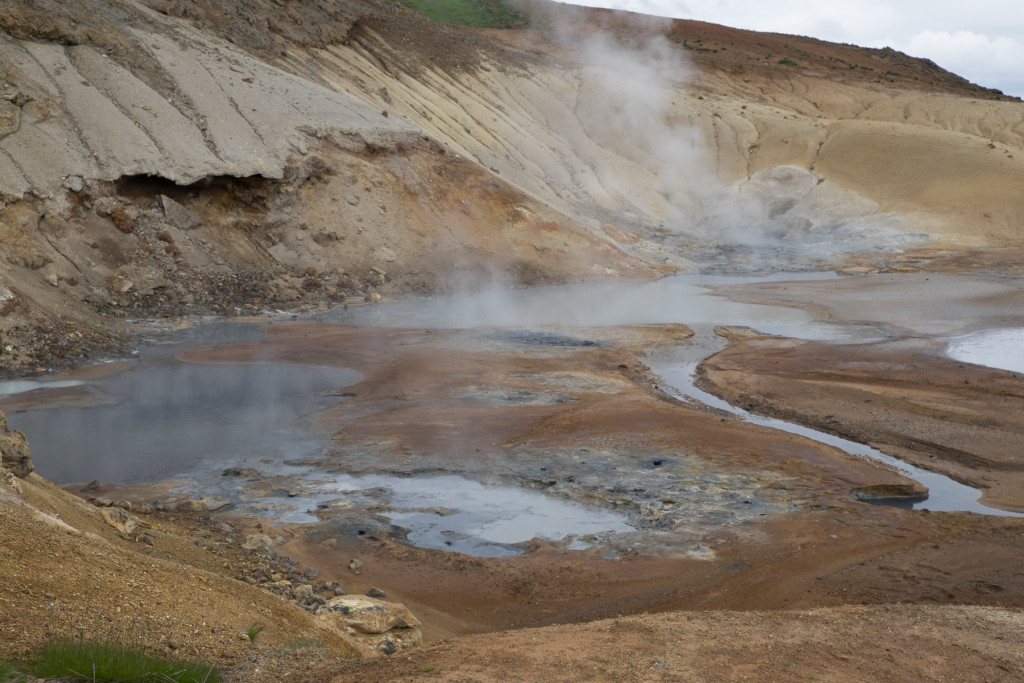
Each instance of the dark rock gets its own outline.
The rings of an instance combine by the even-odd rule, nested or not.
[[[221,475],[225,476],[242,477],[256,479],[260,479],[262,475],[256,470],[252,468],[229,467],[222,471]]]
[[[378,598],[386,598],[387,596],[385,592],[375,587],[371,587],[366,593],[367,597]]]

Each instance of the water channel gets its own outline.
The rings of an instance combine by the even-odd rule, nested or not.
[[[346,497],[373,496],[385,499],[386,517],[407,531],[410,543],[479,555],[515,555],[534,537],[569,541],[570,547],[587,547],[579,538],[596,533],[629,533],[632,529],[626,514],[584,505],[514,486],[487,486],[456,474],[413,478],[378,474],[361,477],[331,473],[301,463],[325,451],[329,435],[316,433],[308,418],[344,399],[343,388],[359,379],[353,371],[285,364],[193,365],[174,359],[183,348],[236,341],[263,334],[253,326],[222,325],[142,350],[133,369],[82,382],[78,387],[92,394],[94,405],[10,412],[9,422],[27,433],[38,471],[54,481],[128,483],[180,479],[184,491],[221,496],[238,506],[294,523],[316,521],[314,510]],[[914,506],[932,510],[967,510],[989,514],[1011,514],[977,504],[978,491],[935,473],[912,467],[868,447],[788,423],[747,414],[692,386],[692,368],[721,344],[711,331],[715,325],[745,325],[768,334],[823,341],[864,342],[885,338],[883,330],[868,324],[824,324],[802,309],[739,303],[711,294],[706,286],[765,281],[761,278],[684,275],[646,283],[613,283],[487,291],[469,295],[430,298],[328,312],[315,319],[338,324],[437,329],[498,328],[518,330],[668,323],[686,323],[698,333],[694,342],[647,359],[670,392],[737,414],[753,422],[799,434],[901,470],[931,489],[929,499]],[[245,500],[238,486],[219,475],[227,468],[257,468],[264,477],[291,477],[293,490],[266,494],[257,504]],[[0,382],[0,396],[27,391],[48,391],[75,386],[66,382]],[[780,273],[768,279],[782,280],[835,278],[829,273]],[[982,336],[974,335],[951,347],[953,356],[979,346]]]

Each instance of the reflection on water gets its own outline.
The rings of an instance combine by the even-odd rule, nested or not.
[[[103,405],[13,412],[8,415],[10,426],[26,432],[38,473],[58,483],[92,481],[133,484],[168,479],[189,472],[204,462],[237,459],[250,463],[267,457],[279,460],[319,454],[324,443],[308,427],[305,418],[338,402],[339,397],[320,395],[354,383],[359,377],[353,370],[281,364],[219,365],[193,364],[164,360],[88,382],[89,390],[110,401]]]
[[[40,389],[52,389],[65,388],[79,386],[84,383],[79,381],[69,380],[56,380],[52,381],[40,380],[9,380],[0,382],[0,397],[14,395]]]
[[[836,278],[832,273],[780,273],[769,277],[683,275],[664,278],[653,282],[615,282],[543,287],[513,290],[493,289],[472,294],[425,298],[346,310],[337,309],[318,317],[327,322],[386,327],[408,327],[438,329],[464,329],[484,327],[526,328],[544,326],[573,327],[673,323],[753,326],[773,334],[798,336],[811,333],[814,339],[826,339],[837,333],[846,338],[850,333],[838,325],[810,325],[815,320],[812,314],[801,309],[734,302],[711,294],[706,285],[721,285],[780,280],[818,280]]]
[[[1024,327],[987,330],[956,338],[951,340],[946,352],[953,359],[978,365],[1024,373]]]

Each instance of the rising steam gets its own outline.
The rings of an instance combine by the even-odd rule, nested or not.
[[[734,101],[700,96],[693,86],[695,70],[684,49],[666,38],[668,20],[637,16],[635,26],[585,33],[571,18],[555,24],[555,32],[569,54],[579,54],[578,81],[574,112],[580,126],[603,153],[583,152],[598,185],[582,189],[615,220],[642,231],[646,228],[667,232],[678,240],[692,239],[759,247],[786,248],[792,258],[827,256],[871,247],[904,246],[917,236],[893,233],[900,226],[895,216],[880,213],[876,203],[838,187],[807,168],[790,165],[763,168],[747,175],[738,165],[749,166],[749,149],[741,137],[749,136],[752,148],[759,141],[756,127]],[[733,154],[732,163],[721,159],[726,152]],[[783,112],[769,112],[769,121]],[[569,139],[580,132],[564,131]]]

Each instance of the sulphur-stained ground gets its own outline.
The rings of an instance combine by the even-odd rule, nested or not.
[[[638,531],[582,552],[539,540],[518,557],[486,558],[412,547],[370,511],[344,507],[322,511],[319,523],[279,525],[235,512],[201,512],[219,501],[200,502],[195,511],[167,512],[175,482],[153,487],[72,486],[70,490],[101,505],[127,498],[142,527],[120,534],[91,506],[32,475],[21,483],[23,500],[53,517],[44,522],[5,492],[3,624],[12,655],[22,656],[53,635],[128,637],[161,654],[203,658],[224,668],[230,680],[644,680],[760,678],[778,680],[892,678],[939,679],[967,671],[971,680],[998,680],[1023,674],[1016,645],[1024,588],[1022,520],[960,513],[929,513],[871,505],[852,499],[851,489],[901,482],[900,476],[830,448],[674,400],[662,392],[635,350],[688,343],[690,330],[679,325],[572,329],[577,345],[523,345],[502,334],[474,331],[391,330],[296,322],[269,326],[263,340],[195,349],[182,356],[191,363],[279,361],[352,367],[363,375],[343,403],[317,417],[334,434],[331,451],[317,467],[412,474],[442,470],[516,486],[544,486],[554,495],[628,511]],[[315,590],[363,594],[375,588],[412,610],[422,624],[426,644],[373,663],[354,662],[350,642],[322,627],[274,584],[303,574],[316,568]],[[267,568],[240,544],[261,531],[286,565]],[[253,643],[244,632],[257,623],[266,627]]]

